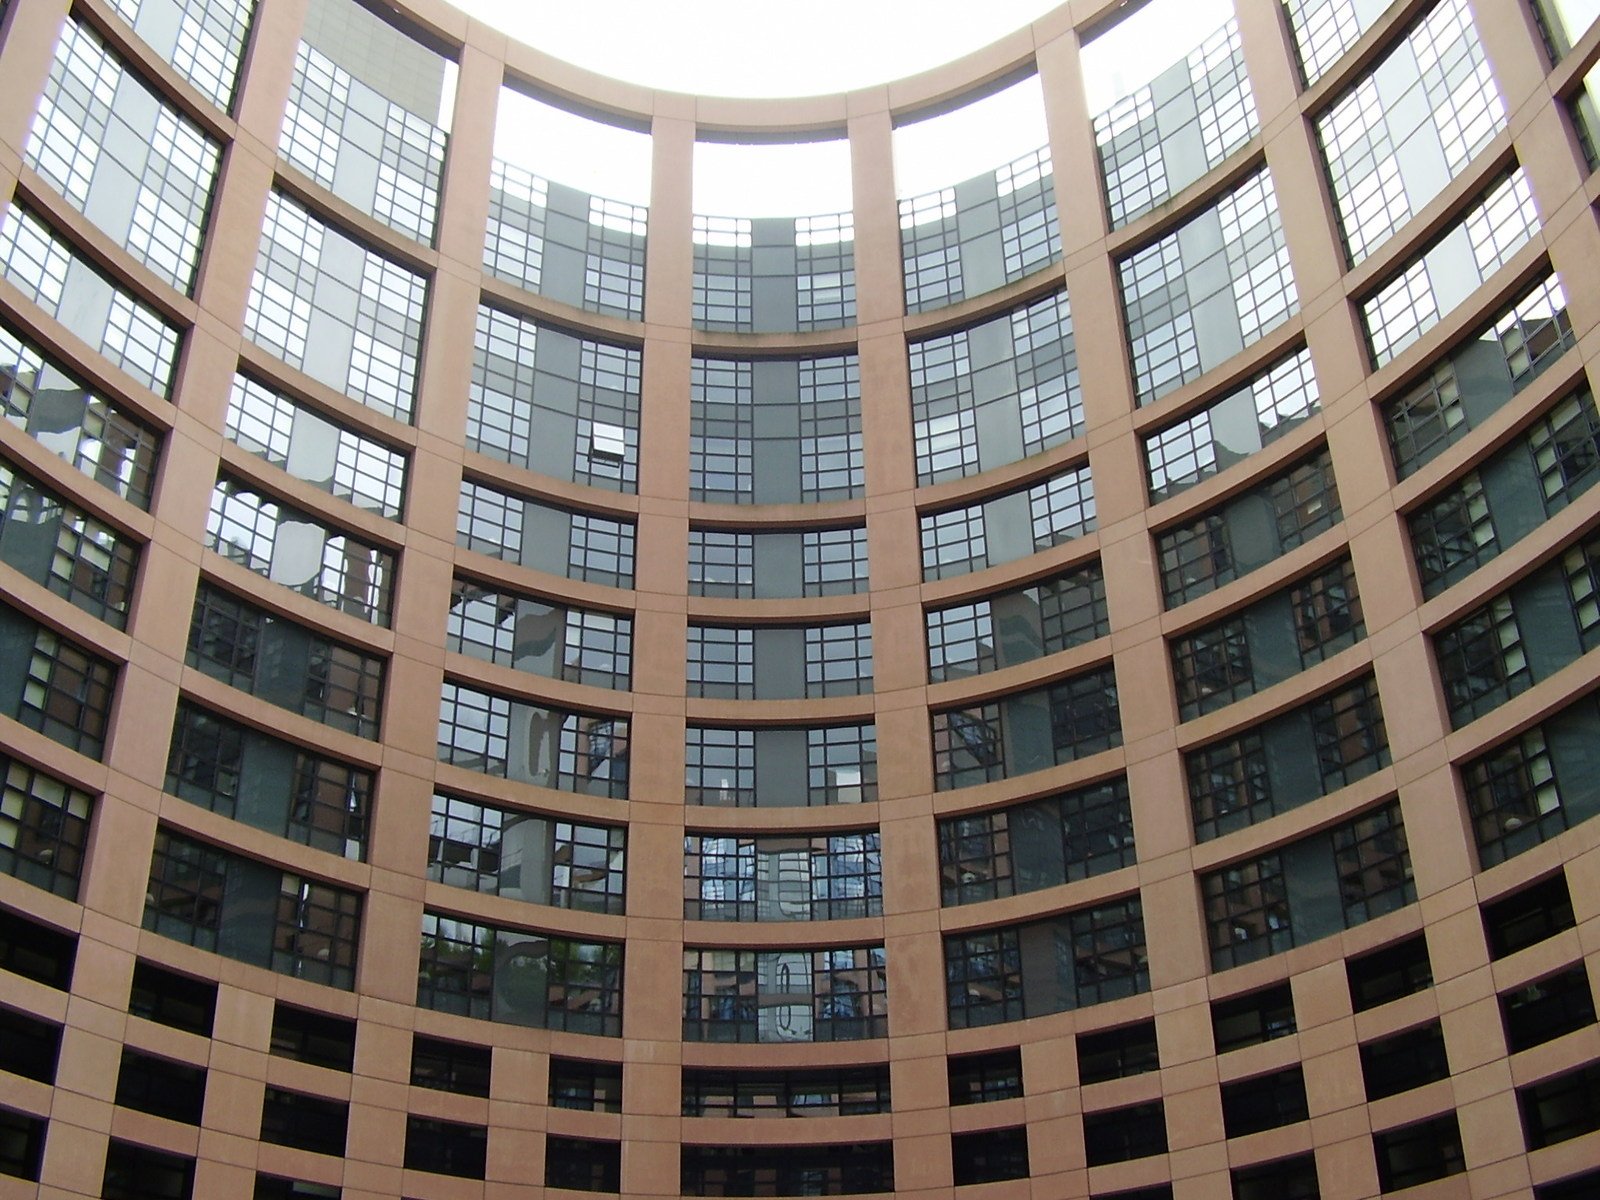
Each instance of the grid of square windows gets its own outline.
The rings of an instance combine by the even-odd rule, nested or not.
[[[188,664],[221,681],[324,725],[370,739],[378,738],[385,667],[382,657],[332,640],[202,581],[197,590],[188,642]]]
[[[373,772],[304,748],[220,715],[186,699],[178,700],[163,789],[169,793],[227,817],[344,858],[364,860],[374,786]]]
[[[1103,783],[989,812],[940,820],[937,828],[943,905],[958,905],[1030,892],[1132,865],[1136,860],[1127,780],[1121,776]]]
[[[874,830],[770,838],[690,832],[684,838],[684,916],[686,920],[773,921],[854,919],[882,915],[882,873],[879,834]]]
[[[945,937],[944,948],[948,1018],[951,1029],[982,1026],[1075,1009],[1150,990],[1141,901],[1135,896],[1089,908],[1078,909],[1025,924]]]
[[[234,443],[306,483],[368,511],[397,521],[402,513],[407,471],[406,455],[248,376],[235,374],[226,417],[225,433]]]
[[[1120,261],[1118,268],[1138,405],[1147,405],[1222,363],[1290,318],[1299,306],[1270,173],[1262,169],[1183,224]]]
[[[877,750],[874,724],[801,727],[730,728],[690,725],[685,730],[685,800],[687,804],[723,807],[797,807],[863,803],[877,800]]]
[[[1506,115],[1465,0],[1440,0],[1375,65],[1315,120],[1350,263],[1363,261],[1449,184],[1505,125]]]
[[[822,949],[750,950],[684,948],[683,1037],[686,1042],[806,1043],[880,1038],[887,1035],[888,1010],[886,956],[882,946]]]
[[[700,596],[783,598],[854,594],[866,590],[868,578],[866,526],[852,526],[835,529],[818,529],[789,532],[753,532],[690,527],[687,563],[690,595]]]
[[[694,214],[692,237],[694,256],[692,290],[692,319],[697,328],[748,332],[753,330],[753,222],[751,218],[710,216]]]
[[[1112,228],[1118,228],[1156,207],[1206,174],[1257,132],[1258,122],[1236,20],[1231,18],[1190,53],[1094,118],[1093,129],[1103,175]]]
[[[0,322],[0,417],[28,433],[40,446],[140,509],[148,509],[162,437],[122,407],[86,387],[30,343]]]
[[[1305,84],[1311,86],[1340,59],[1382,12],[1380,8],[1362,4],[1357,0],[1284,0]]]
[[[224,851],[160,826],[156,833],[142,927],[163,936],[280,973],[347,990],[353,989],[362,910],[362,895],[340,887],[281,871],[278,867]]]
[[[119,629],[124,627],[140,555],[139,545],[119,530],[93,516],[0,458],[0,560],[89,614]]]
[[[632,587],[635,549],[635,527],[632,522],[564,509],[467,479],[461,483],[456,543],[470,550],[547,573],[622,588]]]
[[[313,4],[304,40],[297,50],[279,146],[281,156],[323,186],[395,230],[426,243],[432,242],[447,135],[432,119],[452,104],[453,66],[386,22],[334,0]],[[367,66],[367,72],[393,86],[404,79],[405,99],[388,96],[331,55],[353,58],[346,42],[365,38],[367,55],[384,60],[382,67]],[[406,106],[430,100],[432,104],[427,116]]]
[[[446,914],[424,911],[421,925],[417,998],[418,1007],[504,1023],[611,1037],[621,1036],[624,946],[613,942],[586,942],[536,931],[473,922]]]
[[[85,647],[40,624],[5,603],[0,603],[0,643],[7,646],[13,668],[0,683],[0,712],[71,749],[98,759],[103,751],[118,667]]]
[[[625,691],[630,683],[634,620],[628,616],[564,605],[459,577],[453,580],[450,606],[446,623],[446,648],[487,661],[548,677]]]
[[[686,662],[688,693],[693,696],[750,699],[785,699],[859,694],[872,691],[872,651],[870,622],[798,627],[777,626],[735,627],[690,624]]]
[[[1534,680],[1512,596],[1505,593],[1434,635],[1432,641],[1453,725],[1459,727],[1493,709],[1531,686]]]
[[[801,331],[840,327],[855,321],[856,311],[853,215],[848,213],[799,218],[794,220],[796,307],[796,326]]]
[[[180,332],[155,310],[114,283],[32,213],[12,201],[0,223],[0,274],[18,287],[24,295],[142,385],[169,398],[181,341]]]
[[[380,626],[388,626],[395,561],[394,553],[322,522],[301,511],[223,475],[213,489],[207,523],[207,545],[235,563],[332,608]]]
[[[1185,753],[1185,765],[1196,838],[1204,841],[1261,821],[1365,777],[1389,764],[1387,733],[1373,676],[1368,675],[1233,735]]]
[[[484,255],[484,268],[499,278],[575,307],[637,320],[642,318],[648,209],[600,197],[540,177],[496,157],[492,162],[489,217]]]
[[[1064,290],[976,326],[909,344],[913,423],[919,485],[994,469],[1072,439],[1082,432],[1083,414],[1070,309]]]
[[[967,297],[982,294],[1038,270],[1061,257],[1061,246],[1049,148],[1041,148],[983,175],[937,191],[898,201],[907,312],[914,313],[948,305]]]
[[[1359,305],[1374,367],[1383,367],[1452,311],[1539,231],[1539,218],[1524,171],[1520,166],[1490,185],[1459,218]]]
[[[1430,461],[1493,413],[1576,343],[1561,283],[1552,273],[1535,285],[1478,336],[1456,347],[1421,380],[1384,408],[1385,425],[1398,477],[1405,478]],[[1498,368],[1497,359],[1504,361],[1504,374]]]
[[[112,53],[94,30],[69,16],[64,24],[25,153],[26,162],[119,245],[172,286],[187,294],[192,287],[221,153],[220,146],[178,110],[166,103]]]
[[[14,758],[0,756],[0,872],[71,900],[77,897],[94,800],[88,793]]]
[[[1263,958],[1357,925],[1416,901],[1410,858],[1397,800],[1295,843],[1203,876],[1200,880],[1213,968],[1221,970]],[[1341,900],[1337,909],[1324,900],[1334,890]]]
[[[131,28],[179,73],[222,110],[230,110],[241,63],[254,12],[255,0],[110,0],[114,9]]]
[[[480,453],[564,480],[630,493],[637,490],[642,353],[638,347],[619,346],[584,338],[481,304],[478,310],[472,381],[468,393],[466,445]]]
[[[440,703],[437,748],[440,761],[493,776],[565,791],[626,798],[628,790],[629,722],[625,717],[566,710],[445,680]]]
[[[1242,461],[1290,431],[1320,409],[1320,396],[1308,349],[1301,349],[1262,372],[1256,378],[1180,421],[1144,439],[1144,448],[1151,500],[1158,501],[1174,495]]]
[[[1170,609],[1185,604],[1255,570],[1343,520],[1338,491],[1328,451],[1324,450],[1185,524],[1155,534],[1166,607]],[[1272,525],[1263,530],[1266,518]]]
[[[1107,665],[1038,689],[1010,694],[977,706],[934,713],[931,718],[936,789],[949,790],[1017,776],[1075,760],[1123,744],[1115,672]]]
[[[623,827],[587,824],[518,810],[437,792],[432,799],[427,877],[449,885],[510,899],[583,911],[620,914],[625,911],[626,831]]]
[[[260,250],[245,313],[244,332],[251,341],[314,379],[387,416],[409,423],[415,394],[428,284],[423,276],[375,252],[277,190],[269,193]]]
[[[1067,470],[1030,487],[963,507],[925,514],[919,518],[924,581],[931,581],[960,575],[1023,558],[1093,531],[1096,527],[1096,511],[1093,481],[1088,464]]]

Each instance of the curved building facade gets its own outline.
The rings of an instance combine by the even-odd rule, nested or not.
[[[1075,0],[995,45],[925,75],[848,94],[779,102],[688,98],[581,73],[430,0],[12,0],[0,4],[0,394],[0,741],[0,1197],[468,1197],[884,1194],[1149,1200],[1595,1197],[1600,1180],[1600,542],[1600,421],[1586,367],[1600,352],[1595,5],[1574,0],[1247,0],[1105,106],[1088,100],[1125,5]],[[694,211],[696,140],[848,139],[851,203],[840,212],[751,217]],[[1040,96],[1046,137],[976,174],[912,193],[892,165],[901,132],[1023,81]],[[635,140],[648,194],[604,196],[542,167],[537,138],[508,153],[530,96]]]

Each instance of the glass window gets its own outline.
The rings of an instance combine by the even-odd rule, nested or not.
[[[301,747],[212,712],[188,700],[179,699],[163,788],[169,793],[230,818],[341,857],[363,860],[374,785],[373,772]]]
[[[310,0],[295,62],[278,151],[285,160],[346,201],[397,231],[426,243],[432,241],[446,142],[454,101],[456,64],[353,0]]]
[[[311,212],[276,189],[269,194],[260,249],[245,316],[244,332],[252,342],[323,384],[384,415],[409,423],[415,394],[428,285],[425,277],[379,254]]]
[[[626,876],[626,830],[620,827],[584,824],[534,814],[436,792],[432,800],[427,873],[430,879],[477,892],[558,907],[606,913],[623,913]]]
[[[765,921],[849,919],[882,915],[882,875],[878,831],[867,831],[765,838],[689,833],[684,840],[684,915],[687,920]]]
[[[1091,1168],[1167,1153],[1168,1147],[1163,1101],[1156,1101],[1111,1110],[1085,1113],[1083,1117],[1084,1140],[1087,1163]]]
[[[1413,1029],[1360,1045],[1360,1057],[1367,1099],[1371,1102],[1407,1091],[1448,1077],[1450,1073],[1444,1038],[1439,1022],[1435,1020]]]
[[[1308,1109],[1302,1068],[1297,1065],[1281,1071],[1222,1083],[1221,1095],[1225,1134],[1229,1138],[1242,1137],[1306,1120]]]
[[[186,294],[192,290],[222,148],[183,113],[166,102],[117,57],[92,28],[69,16],[64,24],[25,153],[25,161],[110,238],[166,282]]]
[[[1463,1172],[1465,1167],[1459,1127],[1454,1111],[1403,1127],[1373,1133],[1372,1137],[1377,1164],[1380,1187],[1385,1194]]]
[[[407,455],[245,375],[235,375],[226,418],[225,434],[240,447],[313,487],[386,518],[398,520],[402,513],[407,471]]]
[[[614,345],[580,337],[485,305],[479,305],[472,382],[469,389],[466,442],[469,448],[509,463],[561,479],[627,493],[637,491],[642,354],[639,348]]]
[[[1600,13],[1600,5],[1594,0],[1532,0],[1532,9],[1552,61],[1558,61],[1586,36],[1589,29]]]
[[[207,546],[257,574],[327,606],[379,626],[388,627],[396,556],[392,551],[331,526],[298,509],[223,475],[213,489],[207,524]]]
[[[890,1112],[890,1075],[887,1064],[852,1068],[796,1070],[745,1069],[721,1070],[684,1067],[682,1114],[687,1117],[772,1118],[863,1115]]]
[[[1120,261],[1118,267],[1138,405],[1146,405],[1202,375],[1255,342],[1298,312],[1298,300],[1270,174],[1264,168],[1178,227]]]
[[[413,1034],[410,1085],[488,1098],[491,1090],[492,1047],[428,1037]],[[552,1060],[552,1077],[559,1060]]]
[[[358,893],[279,870],[274,866],[229,853],[160,827],[156,836],[143,922],[146,930],[240,961],[346,990],[353,989],[363,899]]]
[[[1457,177],[1505,125],[1506,114],[1465,0],[1441,0],[1315,121],[1350,262],[1362,262]]]
[[[1492,185],[1464,211],[1460,218],[1431,241],[1428,246],[1361,303],[1361,311],[1374,367],[1384,367],[1464,301],[1539,230],[1539,219],[1523,169],[1519,166]]]
[[[1042,688],[1008,695],[975,707],[934,713],[932,719],[936,788],[946,790],[1017,776],[1072,761],[1122,744],[1118,694],[1113,670],[1108,666]]]
[[[506,1023],[612,1037],[621,1036],[621,997],[624,947],[619,943],[578,941],[530,930],[473,923],[449,915],[423,912],[417,1004],[421,1007]]]
[[[1212,1002],[1210,1006],[1215,1047],[1219,1055],[1248,1046],[1260,1044],[1296,1033],[1297,1029],[1291,986],[1286,982],[1278,985]]]
[[[558,604],[458,577],[453,581],[450,606],[446,621],[446,649],[545,677],[626,691],[631,679],[633,620],[628,616]]]
[[[814,950],[684,949],[684,1041],[786,1043],[854,1040],[886,1037],[888,1013],[885,952],[878,946]]]
[[[621,1192],[621,1142],[547,1135],[545,1154],[545,1187],[609,1193]]]
[[[85,612],[118,629],[124,628],[140,555],[140,546],[125,533],[93,516],[0,458],[0,560]]]
[[[725,807],[798,807],[869,802],[877,799],[877,757],[875,727],[869,724],[805,728],[771,727],[736,729],[694,726],[686,728],[686,803]]]
[[[1159,1068],[1159,1052],[1155,1024],[1153,1019],[1101,1031],[1077,1034],[1076,1041],[1080,1085],[1136,1076]]]
[[[812,330],[842,327],[855,319],[855,267],[853,249],[853,218],[849,212],[814,216],[694,217],[693,321],[697,328],[746,332]],[[723,147],[727,149],[773,151],[782,146]]]
[[[623,1068],[621,1064],[552,1057],[549,1068],[549,1102],[551,1107],[588,1111],[620,1113],[622,1108]]]
[[[486,1178],[487,1127],[451,1121],[407,1115],[404,1164],[407,1169],[470,1179]]]
[[[255,8],[255,0],[110,0],[114,9],[152,49],[218,107],[229,111]]]
[[[520,494],[508,492],[468,479],[462,480],[457,521],[457,544],[473,551],[550,574],[626,589],[633,586],[635,527],[631,521],[560,508]]]
[[[629,725],[626,717],[562,709],[445,680],[441,697],[437,748],[438,760],[492,776],[572,792],[626,798],[628,789]]]
[[[1068,470],[1031,487],[960,508],[925,514],[919,518],[924,581],[947,578],[1014,561],[1089,533],[1097,527],[1094,485],[1088,464]],[[1031,541],[1022,531],[1031,530]]]
[[[12,282],[30,300],[143,386],[168,399],[177,367],[181,332],[151,307],[116,284],[32,213],[13,202],[0,222],[0,275]]]
[[[992,595],[961,604],[929,610],[925,613],[930,683],[962,678],[1026,662],[1105,636],[1110,631],[1103,579],[1098,560],[1023,589]]]
[[[683,1196],[844,1195],[863,1193],[894,1193],[895,1186],[893,1142],[860,1142],[844,1144],[755,1146],[684,1145],[681,1150],[680,1191]]]
[[[318,722],[366,738],[377,739],[385,669],[384,659],[332,640],[202,581],[197,591],[189,637],[187,662],[213,678]]]
[[[111,662],[5,604],[0,604],[0,642],[9,669],[0,675],[0,712],[73,750],[97,759],[102,755],[118,668]]]
[[[1349,50],[1361,36],[1385,10],[1382,4],[1364,3],[1360,0],[1286,0],[1286,6],[1305,81],[1308,87],[1313,84]]]
[[[1154,74],[1143,62],[1130,70],[1140,85],[1128,91],[1125,85],[1113,104],[1094,115],[1093,128],[1103,176],[1112,228],[1118,228],[1164,203],[1219,165],[1258,131],[1258,121],[1237,26],[1228,4],[1226,23],[1203,35],[1184,40],[1161,38],[1157,46],[1195,45],[1187,55]],[[1173,17],[1178,4],[1156,0],[1126,19],[1130,28],[1110,30],[1083,43],[1085,77],[1092,82],[1115,69],[1105,60],[1130,57],[1129,36],[1153,36],[1152,24]],[[1219,5],[1196,6],[1215,11]],[[1100,97],[1091,93],[1091,106]]]
[[[756,699],[785,699],[863,694],[872,691],[873,668],[870,621],[846,624],[798,627],[776,626],[732,627],[691,624],[688,631],[687,680],[690,696]]]
[[[1596,1009],[1586,967],[1581,963],[1499,995],[1499,1001],[1508,1050],[1516,1054],[1596,1023]]]
[[[1026,1126],[952,1134],[953,1179],[957,1186],[1027,1178],[1029,1174],[1029,1164]]]
[[[69,899],[77,898],[93,804],[92,795],[18,760],[0,756],[0,872]]]
[[[953,1056],[948,1060],[949,1095],[951,1106],[990,1102],[1021,1097],[1024,1093],[1021,1054],[1018,1048],[981,1054]]]

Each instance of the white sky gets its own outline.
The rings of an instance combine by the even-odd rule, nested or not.
[[[755,97],[832,93],[898,79],[953,59],[1006,35],[1055,7],[1059,0],[652,0],[612,0],[566,3],[548,0],[452,0],[459,8],[552,55],[589,69],[650,87],[701,94]],[[777,145],[696,143],[693,209],[716,216],[805,216],[849,211],[852,206],[848,145],[837,140]],[[1047,143],[1039,80],[1031,77],[958,110],[896,128],[892,137],[897,195],[918,196],[993,169]],[[527,170],[606,198],[649,204],[650,137],[575,116],[503,87],[495,155]],[[1090,113],[1099,113],[1188,53],[1233,14],[1232,0],[1154,0],[1083,48]]]

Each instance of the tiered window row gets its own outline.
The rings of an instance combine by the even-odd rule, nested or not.
[[[800,727],[723,728],[691,725],[686,728],[685,800],[687,804],[720,807],[798,807],[864,803],[877,799],[877,754],[875,725]]]
[[[1042,148],[990,172],[925,195],[898,201],[907,312],[920,313],[988,292],[1022,278],[1060,258],[1061,246],[1049,148]]]
[[[16,285],[30,300],[143,386],[168,399],[176,370],[181,336],[178,330],[151,307],[117,285],[36,216],[13,201],[0,221],[0,275]]]
[[[690,920],[762,921],[812,921],[882,916],[882,872],[878,832],[874,831],[775,837],[689,833],[684,842],[684,917]]]
[[[211,711],[192,701],[180,699],[174,725],[164,788],[169,793],[230,818],[320,850],[357,861],[364,859],[374,788],[374,772],[304,748]]]
[[[447,123],[453,101],[455,65],[352,0],[310,0],[303,39],[298,46],[278,151],[288,162],[355,207],[400,232],[425,243],[432,242],[447,135],[439,125]]]
[[[1360,0],[1284,0],[1307,87],[1312,85],[1345,54],[1384,11],[1382,5],[1365,3]]]
[[[586,339],[487,306],[479,305],[472,382],[469,392],[466,443],[471,449],[509,463],[559,479],[630,493],[637,491],[641,350]]]
[[[683,1039],[690,1042],[751,1042],[772,1043],[827,1042],[886,1037],[888,1016],[886,955],[880,946],[829,949],[754,950],[684,949]]]
[[[685,1196],[820,1195],[893,1194],[895,1186],[893,1142],[859,1142],[844,1144],[753,1146],[684,1145],[681,1149],[680,1192]]]
[[[432,800],[427,877],[452,886],[510,899],[584,911],[607,913],[623,913],[626,875],[626,830],[620,827],[584,824],[498,806],[437,792]]]
[[[77,899],[94,800],[90,794],[16,759],[0,757],[0,872],[70,900]]]
[[[1288,320],[1298,311],[1298,298],[1270,175],[1264,168],[1188,221],[1121,261],[1118,267],[1138,405],[1147,405],[1216,367]]]
[[[1441,0],[1372,68],[1315,121],[1350,262],[1363,262],[1464,170],[1504,126],[1507,116],[1479,42],[1466,0]]]
[[[1009,695],[976,706],[934,713],[932,720],[935,779],[938,790],[966,787],[1041,770],[1122,745],[1117,685],[1110,665],[1043,688]]]
[[[890,1076],[887,1066],[784,1071],[722,1070],[685,1067],[682,1074],[682,1112],[685,1117],[721,1117],[768,1118],[863,1115],[890,1112]]]
[[[456,543],[466,549],[548,574],[628,589],[634,584],[635,526],[629,521],[561,508],[468,479],[461,482]]]
[[[580,941],[535,931],[480,923],[425,910],[421,930],[417,1001],[419,1007],[504,1023],[612,1037],[620,1037],[624,952],[621,943]]]
[[[693,527],[689,530],[688,579],[690,595],[747,598],[791,598],[853,594],[866,590],[868,579],[866,526],[784,532],[735,531]]]
[[[958,679],[1032,661],[1105,636],[1110,630],[1103,576],[1098,561],[1043,580],[1032,586],[925,612],[930,683]]]
[[[937,826],[943,905],[958,905],[1036,891],[1132,865],[1136,857],[1127,781],[1122,776],[1107,782],[984,813],[940,820]]]
[[[5,670],[0,672],[0,713],[75,751],[98,759],[103,752],[118,668],[88,648],[39,623],[5,603],[0,603],[0,646],[4,647]]]
[[[187,294],[192,287],[222,148],[182,113],[165,102],[115,56],[93,29],[70,17],[65,23],[24,157],[68,202],[171,286]]]
[[[378,739],[385,663],[381,657],[333,640],[239,598],[204,581],[197,590],[188,643],[187,663],[213,678],[321,724],[369,739]]]
[[[1084,422],[1070,309],[1064,290],[1016,311],[972,327],[909,344],[913,420],[919,485],[985,472],[1022,459],[1079,436]]]
[[[811,217],[733,218],[695,215],[694,219],[693,318],[696,328],[742,332],[790,332],[842,327],[855,319],[855,276],[852,217],[850,213]]]
[[[1158,206],[1205,175],[1258,132],[1258,119],[1248,78],[1236,19],[1231,19],[1187,55],[1094,118],[1093,126],[1112,227],[1117,229]]]
[[[1398,802],[1393,802],[1328,830],[1204,876],[1201,882],[1213,969],[1222,970],[1256,960],[1350,928],[1416,901],[1416,890]]]
[[[1187,752],[1185,762],[1196,838],[1205,841],[1260,822],[1373,774],[1389,764],[1389,749],[1383,713],[1374,678],[1370,674],[1290,710],[1270,717],[1233,736]]]
[[[269,195],[260,251],[244,321],[244,333],[254,343],[316,380],[385,415],[407,423],[412,417],[428,283],[421,275],[380,255],[314,215],[278,190]]]

